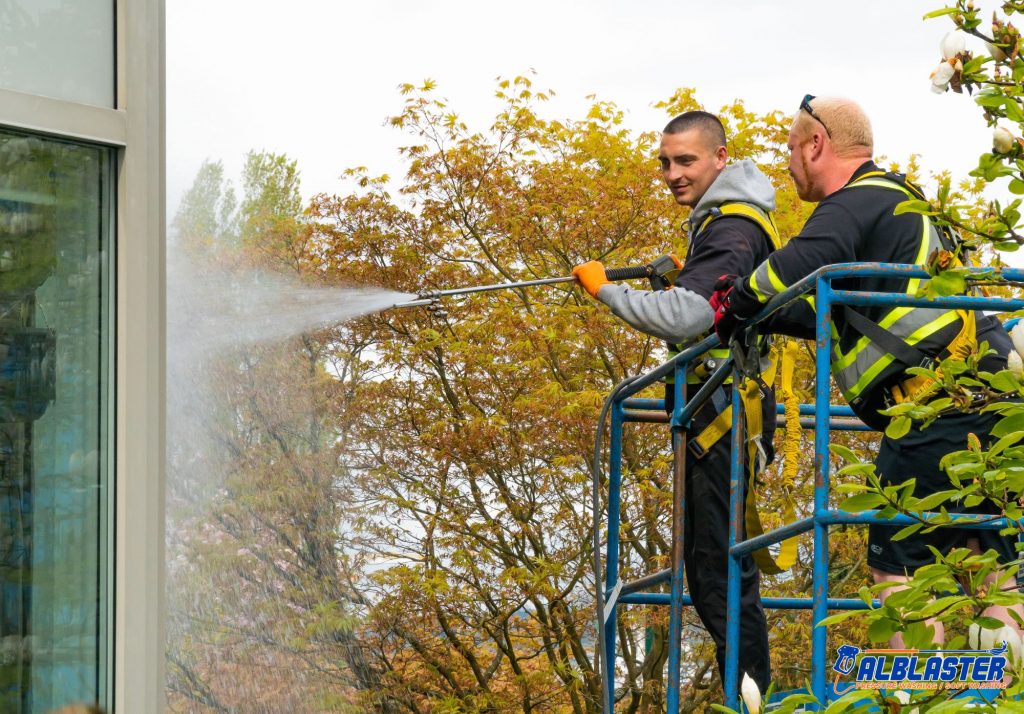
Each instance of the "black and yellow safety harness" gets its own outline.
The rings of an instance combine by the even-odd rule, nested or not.
[[[756,486],[758,477],[766,465],[762,439],[764,432],[763,398],[771,388],[781,365],[780,395],[785,406],[786,426],[781,502],[782,526],[796,521],[796,511],[793,493],[798,467],[800,438],[799,401],[793,386],[794,368],[799,349],[797,341],[788,339],[782,351],[772,346],[768,351],[768,364],[758,377],[746,377],[739,386],[744,415],[748,473],[744,514],[747,538],[757,537],[765,532],[757,506]],[[716,219],[727,216],[743,217],[757,224],[768,238],[770,252],[782,247],[779,232],[771,216],[747,204],[728,203],[714,209],[698,228],[698,234]],[[689,448],[698,460],[732,428],[733,414],[732,403],[716,392],[718,414],[697,436],[689,440]],[[767,548],[755,551],[753,557],[759,568],[764,574],[778,574],[791,568],[797,556],[797,539],[791,538],[781,543],[778,556],[773,557]],[[709,351],[696,360],[697,367],[689,371],[687,382],[699,382],[729,355],[729,347],[723,346]],[[759,339],[756,351],[760,353],[766,344]],[[670,344],[670,352],[678,353],[680,347]]]
[[[897,362],[907,367],[933,367],[945,357],[963,360],[976,349],[976,318],[973,310],[965,309],[949,310],[933,323],[938,325],[940,320],[949,320],[954,315],[961,320],[961,329],[938,356],[930,355],[919,349],[910,341],[886,328],[887,315],[878,324],[848,306],[837,306],[850,327],[884,352],[883,358]],[[922,216],[923,232],[916,263],[923,264],[927,261],[931,250],[937,249],[949,252],[952,267],[963,266],[969,262],[958,238],[949,228],[937,225],[926,216]],[[872,171],[861,175],[849,183],[850,187],[874,186],[899,191],[911,200],[927,200],[922,191],[902,174],[894,172]],[[896,404],[916,399],[932,389],[936,381],[926,375],[916,375],[886,387],[885,403]],[[851,403],[876,387],[868,377],[872,372],[877,375],[882,371],[869,368],[854,386]],[[920,280],[909,280],[906,290],[907,295],[915,295],[920,287]],[[915,334],[924,335],[932,332],[930,324],[916,328]],[[896,308],[889,314],[894,314],[907,308]],[[933,230],[936,241],[931,241],[929,237]]]
[[[764,465],[761,439],[764,432],[762,397],[774,382],[777,372],[782,372],[778,396],[784,405],[785,431],[780,495],[782,526],[796,521],[796,510],[793,495],[799,463],[801,431],[799,419],[799,401],[793,385],[794,369],[800,347],[795,340],[787,340],[783,348],[772,347],[768,354],[768,364],[758,378],[745,377],[740,387],[746,427],[745,441],[747,450],[748,474],[744,516],[747,538],[757,537],[765,532],[757,507],[756,484]],[[907,366],[934,366],[943,355],[963,359],[976,348],[975,313],[970,310],[953,310],[962,323],[961,329],[938,357],[927,355],[903,338],[848,307],[843,312],[849,326],[886,353],[885,357]],[[701,230],[718,217],[734,215],[754,221],[768,235],[771,251],[779,248],[781,243],[776,226],[769,216],[746,204],[726,204],[715,210],[700,226]],[[925,263],[928,247],[935,247],[951,252],[954,267],[966,262],[955,234],[927,220],[917,262]],[[690,442],[691,451],[699,458],[732,428],[732,403],[720,408],[715,419]],[[875,171],[860,175],[849,186],[875,186],[902,191],[909,199],[926,200],[922,192],[901,174]],[[752,554],[762,573],[779,574],[793,566],[797,553],[797,539],[793,538],[781,543],[778,555],[774,557],[766,548]],[[887,401],[898,403],[916,398],[933,388],[934,380],[927,376],[914,376],[888,387]],[[707,352],[704,361],[711,369],[730,354],[725,346]],[[702,374],[699,368],[688,375],[688,381],[698,382],[711,370],[706,368]],[[907,294],[915,294],[921,281],[911,280],[907,287]],[[935,229],[938,245],[932,246],[928,234]]]

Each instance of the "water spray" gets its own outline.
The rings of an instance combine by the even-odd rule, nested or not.
[[[406,308],[423,306],[436,310],[441,300],[445,298],[484,292],[568,283],[577,281],[573,276],[565,276],[516,282],[509,282],[419,293],[414,300],[394,304],[391,308]],[[614,282],[647,278],[653,290],[664,290],[672,285],[679,271],[679,261],[674,255],[666,254],[645,265],[606,269],[606,280]]]

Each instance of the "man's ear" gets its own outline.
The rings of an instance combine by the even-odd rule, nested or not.
[[[728,159],[728,154],[726,146],[719,146],[716,150],[715,155],[716,163],[716,167],[720,170],[726,166]]]
[[[812,152],[810,157],[812,161],[819,159],[823,152],[826,140],[824,134],[818,131],[815,131],[812,136]]]

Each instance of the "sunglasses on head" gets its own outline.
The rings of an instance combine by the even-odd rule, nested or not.
[[[806,94],[800,104],[800,109],[807,112],[811,117],[821,124],[829,138],[831,139],[831,134],[829,129],[825,123],[813,110],[809,102],[816,98],[814,95]]]

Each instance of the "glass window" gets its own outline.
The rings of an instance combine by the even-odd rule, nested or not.
[[[0,87],[93,105],[113,108],[115,97],[115,13],[113,0],[7,0],[0,4],[0,25],[3,29],[3,41],[0,45]]]
[[[0,712],[44,712],[74,702],[107,704],[108,592],[108,497],[111,491],[110,346],[112,155],[109,149],[36,137],[0,129]]]

